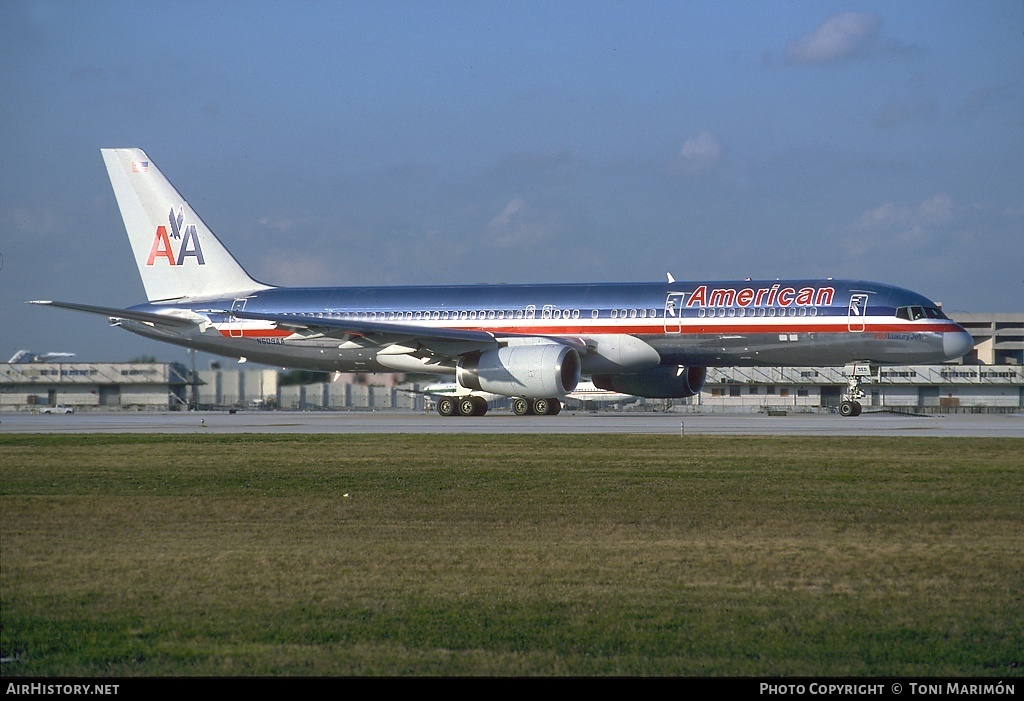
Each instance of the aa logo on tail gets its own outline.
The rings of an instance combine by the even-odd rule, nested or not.
[[[169,222],[170,234],[167,226],[157,226],[154,239],[146,264],[152,267],[157,259],[165,258],[170,266],[180,266],[184,264],[186,258],[190,257],[195,258],[198,265],[206,265],[195,225],[189,225],[182,229],[183,217],[183,207],[180,206],[176,216],[172,207],[169,213]],[[175,239],[176,245],[172,245],[171,238]]]

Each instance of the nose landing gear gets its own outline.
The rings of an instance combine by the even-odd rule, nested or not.
[[[856,416],[861,415],[862,409],[860,402],[853,400],[842,400],[839,406],[839,415],[846,417]]]
[[[839,405],[839,415],[846,417],[860,416],[863,407],[859,401],[865,397],[865,393],[861,387],[862,383],[870,383],[871,371],[867,364],[858,363],[846,367],[846,373],[848,377],[848,386]]]

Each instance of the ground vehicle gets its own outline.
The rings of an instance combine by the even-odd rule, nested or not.
[[[75,408],[61,404],[53,406],[45,407],[41,408],[39,413],[44,414],[73,414]]]

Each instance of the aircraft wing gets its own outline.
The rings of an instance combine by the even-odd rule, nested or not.
[[[456,355],[474,350],[484,350],[498,346],[499,341],[493,334],[483,331],[440,328],[353,319],[339,319],[300,317],[285,314],[259,313],[240,311],[225,311],[221,313],[244,319],[270,321],[280,328],[287,329],[299,334],[312,334],[345,340],[364,339],[369,345],[388,346],[396,344],[407,346],[414,344],[442,355]],[[453,353],[453,346],[459,349]]]
[[[581,356],[588,351],[582,339],[513,334],[499,334],[478,330],[449,328],[354,319],[338,319],[233,310],[219,312],[243,319],[269,321],[300,336],[335,338],[346,344],[354,344],[376,352],[376,361],[394,371],[446,374],[454,372],[459,357],[476,352],[484,352],[508,345],[557,344],[574,348]]]
[[[427,347],[435,346],[442,347],[447,351],[452,344],[462,344],[466,347],[460,353],[493,348],[512,339],[541,339],[550,343],[558,343],[585,352],[587,346],[581,339],[515,334],[497,334],[465,328],[450,328],[409,323],[393,323],[386,321],[371,321],[363,319],[343,319],[317,318],[272,313],[224,310],[220,312],[243,319],[253,319],[272,322],[282,328],[289,328],[298,334],[311,332],[332,338],[345,339],[364,337],[381,345],[417,341]]]

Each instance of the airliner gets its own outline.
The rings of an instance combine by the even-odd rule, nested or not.
[[[844,366],[850,364],[927,364],[959,358],[973,347],[971,336],[924,296],[896,286],[865,281],[825,279],[713,281],[622,283],[356,287],[277,287],[253,279],[141,149],[100,149],[149,301],[126,309],[53,301],[31,302],[107,316],[111,324],[150,338],[211,353],[273,365],[324,371],[423,373],[452,377],[465,394],[487,393],[526,401],[534,414],[553,414],[585,375],[600,389],[647,398],[687,398],[701,392],[709,366]],[[850,417],[861,413],[859,373],[853,373],[839,412]],[[458,402],[458,415],[478,415],[486,412],[486,401]]]

